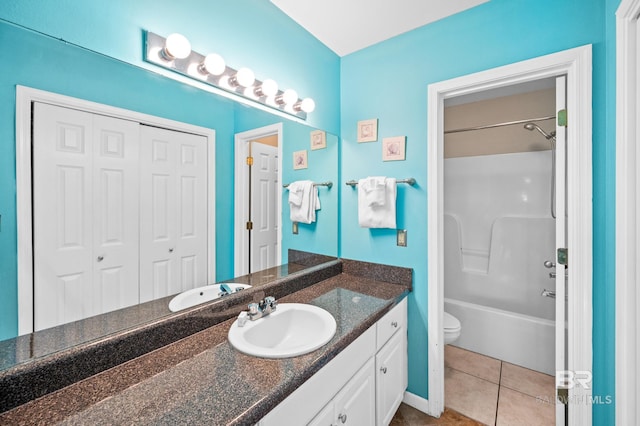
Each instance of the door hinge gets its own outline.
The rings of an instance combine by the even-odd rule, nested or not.
[[[566,108],[558,111],[557,116],[557,124],[558,126],[567,127],[567,112]]]
[[[253,228],[253,223],[252,221],[248,221],[247,223],[246,221],[246,229],[248,230],[252,230]]]
[[[250,166],[254,165],[253,164],[253,157],[250,156],[246,158],[246,164]]]
[[[568,265],[568,249],[566,248],[558,248],[557,251],[557,263],[560,264],[564,265]]]

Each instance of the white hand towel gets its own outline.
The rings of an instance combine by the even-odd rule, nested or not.
[[[364,189],[366,201],[368,206],[383,206],[386,201],[386,192],[385,177],[369,177],[364,180],[362,187],[363,191]]]
[[[358,180],[358,212],[359,226],[367,228],[385,228],[396,229],[396,178],[384,178],[384,202],[382,205],[376,204],[370,204],[370,198],[366,190],[370,187],[370,183],[366,182],[370,178]]]
[[[289,185],[290,197],[289,195],[290,213],[290,219],[294,222],[306,223],[308,224],[316,221],[316,210],[321,208],[317,189],[312,181],[298,181],[294,182]],[[292,198],[292,190],[294,194]]]

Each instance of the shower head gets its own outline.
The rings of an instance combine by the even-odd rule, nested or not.
[[[555,131],[551,132],[550,134],[546,132],[536,124],[532,122],[527,122],[529,123],[524,124],[524,128],[530,131],[536,130],[544,136],[547,140],[551,140],[555,143]]]

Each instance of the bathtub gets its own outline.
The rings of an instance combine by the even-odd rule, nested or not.
[[[555,321],[525,315],[453,299],[444,298],[444,310],[460,320],[462,328],[460,338],[452,345],[462,348],[547,374],[555,375]]]

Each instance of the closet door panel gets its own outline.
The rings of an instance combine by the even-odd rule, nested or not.
[[[207,236],[207,155],[206,138],[164,129],[141,126],[141,187],[140,206],[141,228],[141,272],[140,276],[141,302],[178,293],[185,290],[206,284]]]
[[[207,193],[207,146],[205,137],[182,133],[176,133],[179,154],[178,169],[178,197],[179,201],[178,216],[178,239],[177,244],[180,261],[180,273],[179,292],[207,284]]]
[[[40,330],[95,314],[93,302],[95,292],[92,284],[92,246],[93,230],[92,215],[93,211],[92,198],[92,114],[36,103],[34,107],[33,148],[33,186],[34,290],[34,329]]]
[[[139,183],[138,171],[139,153],[139,124],[135,122],[95,115],[93,128],[94,154],[94,220],[96,224],[94,232],[94,261],[93,278],[101,292],[95,300],[95,311],[102,313],[137,304],[139,299],[138,283],[139,275],[139,210],[138,205]]]

